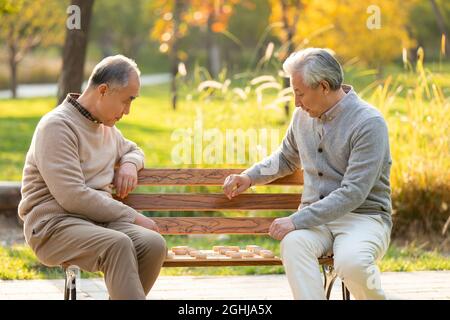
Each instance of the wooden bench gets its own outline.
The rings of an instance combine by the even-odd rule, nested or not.
[[[132,193],[121,201],[139,211],[206,211],[267,210],[294,211],[298,208],[301,196],[297,193],[244,193],[230,200],[222,193]],[[267,235],[269,227],[275,218],[269,217],[242,217],[152,217],[158,226],[162,235],[218,234],[230,234]],[[138,185],[143,186],[222,186],[226,177],[231,174],[239,174],[243,169],[144,169],[139,172]],[[282,265],[280,257],[268,258],[252,258],[238,259],[218,257],[209,257],[205,259],[197,259],[185,256],[175,256],[165,260],[163,267],[207,267],[246,266],[259,266]],[[326,256],[319,258],[319,262],[322,267],[324,275],[324,289],[328,300],[336,277],[333,267],[333,257]],[[298,186],[303,185],[303,176],[300,170],[293,174],[274,181],[269,185]],[[73,272],[66,270],[66,282],[65,299],[76,299],[75,279]],[[344,300],[350,299],[349,293],[343,283],[342,290]]]

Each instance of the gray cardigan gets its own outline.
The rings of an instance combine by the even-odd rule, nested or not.
[[[391,228],[392,222],[391,190],[389,176],[392,163],[390,152],[387,126],[381,113],[371,105],[359,98],[351,86],[343,85],[346,96],[319,118],[311,118],[308,113],[299,108],[295,110],[292,120],[279,149],[267,158],[243,172],[251,178],[252,184],[265,184],[280,177],[285,176],[302,167],[304,178],[304,187],[299,210],[291,215],[296,229],[308,228],[328,223],[350,212],[365,214],[380,215],[385,223]]]

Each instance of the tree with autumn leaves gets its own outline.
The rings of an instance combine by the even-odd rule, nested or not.
[[[413,0],[406,2],[398,0],[376,0],[366,1],[334,0],[325,2],[317,0],[268,0],[270,5],[269,24],[273,24],[272,33],[278,40],[277,57],[281,63],[292,52],[304,47],[315,46],[332,48],[343,61],[354,60],[381,70],[385,64],[401,56],[403,48],[409,48],[415,45],[406,27],[408,20],[408,12],[418,0]],[[227,28],[230,19],[240,6],[253,5],[257,8],[258,4],[252,1],[226,0],[193,0],[185,1],[177,0],[165,1],[154,1],[154,9],[160,17],[151,30],[151,37],[160,42],[160,51],[168,54],[171,62],[172,84],[172,105],[176,109],[176,79],[179,63],[187,60],[188,53],[180,49],[179,41],[187,36],[191,28],[198,28],[203,31],[205,48],[207,55],[207,68],[212,78],[216,77],[222,66],[220,62],[220,50],[217,44],[217,36],[228,32]],[[230,35],[238,39],[240,35]]]
[[[176,109],[177,96],[176,83],[176,79],[179,63],[186,60],[188,56],[186,52],[179,49],[179,40],[186,36],[190,28],[199,28],[204,35],[205,43],[205,49],[208,53],[207,68],[212,79],[217,76],[221,68],[220,49],[217,43],[217,34],[226,33],[228,22],[236,5],[246,1],[236,0],[221,1],[219,0],[190,0],[186,1],[178,0],[174,0],[168,1],[160,0],[153,3],[155,12],[162,17],[155,24],[151,32],[151,38],[160,41],[160,51],[168,54],[169,56],[172,79],[171,89],[172,93],[172,108]]]
[[[0,44],[4,45],[7,50],[10,75],[10,87],[13,99],[17,96],[17,71],[19,63],[23,60],[27,53],[38,46],[45,47],[62,42],[63,37],[64,23],[65,19],[63,6],[57,0],[21,0],[17,1],[3,0],[0,3]]]
[[[381,69],[383,65],[401,56],[402,49],[412,47],[414,43],[410,36],[406,27],[408,20],[408,14],[412,7],[417,1],[385,0],[358,1],[346,0],[337,0],[324,2],[317,0],[271,0],[272,8],[270,22],[282,22],[283,27],[273,30],[282,43],[288,43],[285,50],[281,52],[280,58],[284,59],[288,53],[306,47],[314,46],[331,48],[344,60],[356,59],[364,64]]]

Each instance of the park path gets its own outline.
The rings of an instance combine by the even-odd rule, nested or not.
[[[57,84],[53,83],[48,83],[46,84],[20,84],[17,89],[17,94],[19,98],[27,98],[40,97],[57,96]],[[170,81],[170,73],[160,73],[158,74],[153,74],[141,75],[141,85],[144,86],[166,83]],[[0,99],[7,99],[11,97],[11,93],[10,90],[0,90]],[[83,89],[86,85],[86,81],[83,85]]]
[[[265,300],[292,299],[287,280],[285,275],[259,275],[255,276],[159,276],[147,299],[185,299],[244,300],[248,299]],[[381,282],[389,299],[416,299],[420,300],[437,299],[450,300],[450,271],[422,271],[418,272],[386,272],[382,274]],[[63,296],[64,280],[0,280],[0,300],[15,299],[40,299],[44,300],[51,299],[61,300]],[[79,300],[105,299],[109,298],[102,278],[98,278],[92,279],[82,279],[77,294]],[[341,299],[341,292],[340,281],[336,280],[331,299]]]

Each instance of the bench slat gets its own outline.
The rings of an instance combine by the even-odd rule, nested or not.
[[[263,266],[278,265],[282,265],[282,261],[278,258],[266,259],[251,259],[253,260],[247,259],[231,259],[227,260],[219,259],[207,259],[203,260],[193,259],[169,259],[164,261],[163,267],[203,267],[224,266]]]
[[[152,217],[158,226],[161,234],[234,234],[267,234],[274,217]]]
[[[192,258],[179,257],[175,256],[174,258],[170,259],[166,259],[163,264],[163,267],[216,267],[223,266],[221,267],[230,266],[263,266],[278,265],[282,265],[281,259],[277,258],[246,259],[213,259],[209,258],[205,260],[200,260]],[[322,257],[318,259],[320,265],[333,265],[333,257]]]
[[[248,194],[244,193],[230,200],[224,194],[213,193],[209,194],[130,194],[123,200],[116,198],[116,199],[137,210],[160,211],[203,211],[226,210],[297,210],[300,203],[301,194],[270,194],[262,193]]]
[[[245,169],[142,169],[138,175],[138,185],[154,185],[159,186],[168,185],[191,186],[197,185],[208,186],[221,186],[228,175],[241,173]],[[301,170],[299,170],[290,175],[271,182],[272,185],[303,185],[303,175]]]

